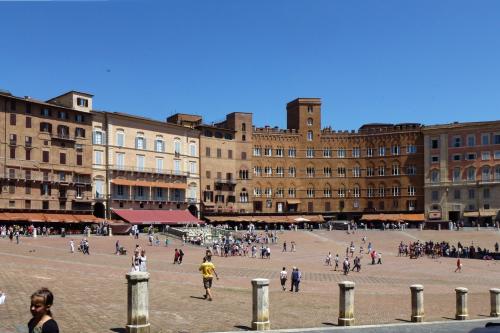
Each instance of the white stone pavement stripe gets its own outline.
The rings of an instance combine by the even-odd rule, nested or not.
[[[468,332],[475,328],[483,328],[487,322],[499,322],[493,318],[489,318],[487,319],[476,319],[464,321],[443,321],[416,323],[399,323],[376,325],[365,325],[345,327],[339,327],[333,326],[329,327],[309,328],[287,329],[271,330],[265,331],[269,333],[294,333],[303,332],[316,333],[314,332],[323,333],[333,332],[335,333],[346,332],[355,333],[353,332],[370,333],[389,333],[410,332],[414,333],[445,332],[456,332],[454,333]],[[242,331],[227,331],[225,332],[210,332],[213,333],[237,333]],[[498,333],[498,328],[493,330],[487,330],[484,332]],[[272,316],[271,318],[271,326],[272,324]]]

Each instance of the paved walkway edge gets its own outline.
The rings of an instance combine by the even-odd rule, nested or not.
[[[282,333],[309,332],[321,332],[342,331],[369,330],[372,332],[380,327],[381,331],[385,328],[410,327],[416,328],[423,328],[423,326],[439,326],[443,325],[448,326],[453,326],[455,325],[464,326],[468,324],[472,324],[477,323],[479,327],[483,327],[488,322],[500,322],[500,319],[493,317],[488,318],[474,319],[462,321],[449,320],[417,323],[395,323],[371,325],[347,326],[334,326],[310,328],[302,328],[280,329],[264,331],[255,331],[253,332]],[[241,333],[242,329],[238,331],[232,331],[210,332],[211,333]]]

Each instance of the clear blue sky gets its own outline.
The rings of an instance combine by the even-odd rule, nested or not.
[[[336,129],[355,129],[367,122],[420,122],[425,124],[500,119],[500,0],[467,1],[455,0],[393,0],[381,1],[292,0],[114,1],[56,1],[8,2],[0,0],[0,87],[20,96],[29,95],[35,98],[47,99],[69,90],[79,90],[94,94],[95,109],[124,112],[162,119],[176,112],[202,114],[206,122],[222,120],[227,112],[254,112],[254,124],[286,127],[285,104],[297,97],[320,97],[323,101],[323,126],[330,125]]]

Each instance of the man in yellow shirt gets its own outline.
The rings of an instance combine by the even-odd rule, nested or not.
[[[204,298],[210,300],[208,301],[212,301],[211,287],[212,285],[213,275],[215,275],[218,281],[219,278],[215,270],[215,266],[214,265],[208,258],[204,257],[203,262],[199,268],[199,270],[202,274],[203,278],[203,284],[206,291]]]

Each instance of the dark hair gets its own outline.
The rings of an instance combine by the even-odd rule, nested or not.
[[[54,298],[53,293],[47,288],[43,287],[31,294],[31,298],[38,297],[40,297],[44,299],[44,305],[50,307],[51,305],[52,307]],[[49,307],[47,310],[47,314],[52,317],[52,314]]]

